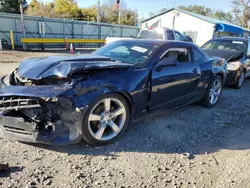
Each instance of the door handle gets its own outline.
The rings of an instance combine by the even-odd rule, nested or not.
[[[198,70],[196,68],[191,72],[195,73],[198,73]]]

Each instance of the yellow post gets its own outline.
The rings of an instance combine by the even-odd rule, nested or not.
[[[15,50],[14,39],[14,35],[12,30],[11,29],[10,34],[11,40],[12,50]]]

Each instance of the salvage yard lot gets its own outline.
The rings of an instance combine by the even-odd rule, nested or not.
[[[31,182],[36,183],[37,187],[119,187],[129,187],[134,188],[142,187],[155,188],[168,187],[219,187],[249,187],[250,177],[250,139],[249,135],[250,129],[250,80],[247,80],[241,90],[225,88],[220,102],[215,108],[211,109],[204,108],[196,105],[192,105],[160,114],[132,124],[121,138],[113,144],[98,148],[91,147],[85,144],[61,147],[38,145],[33,145],[10,141],[0,140],[0,162],[8,162],[10,166],[10,172],[0,173],[0,187],[24,187]],[[6,74],[18,66],[18,62],[25,58],[52,54],[53,53],[9,52],[0,52],[0,75]],[[183,153],[189,153],[191,158],[185,158]]]

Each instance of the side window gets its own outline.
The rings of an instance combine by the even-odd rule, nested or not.
[[[167,30],[167,39],[170,40],[174,40],[175,38],[174,39],[174,34],[172,30]]]
[[[195,62],[201,60],[204,56],[201,52],[194,48],[192,50],[193,57],[193,61]]]
[[[168,58],[172,60],[173,61],[177,61],[181,63],[191,62],[191,54],[189,50],[190,49],[184,48],[172,48],[168,50],[167,50],[161,59]]]
[[[176,40],[185,41],[187,40],[179,33],[180,32],[175,31],[175,36]]]

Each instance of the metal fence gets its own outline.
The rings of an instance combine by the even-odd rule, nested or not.
[[[109,36],[112,37],[125,37],[136,36],[139,30],[138,27],[119,25],[111,24],[99,23],[82,21],[63,19],[45,18],[41,17],[25,16],[24,19],[26,34],[26,38],[48,38],[63,39],[67,38],[78,39],[104,39]],[[16,47],[21,47],[22,45],[21,40],[24,36],[22,27],[21,16],[17,14],[0,13],[0,39],[7,39],[9,46],[11,43],[10,34],[10,30],[12,30],[14,34],[15,44]],[[79,44],[75,47],[97,47],[101,44],[97,44]],[[46,44],[45,48],[54,47],[61,47],[65,44]],[[32,47],[39,47],[39,44],[35,45],[32,45]]]

